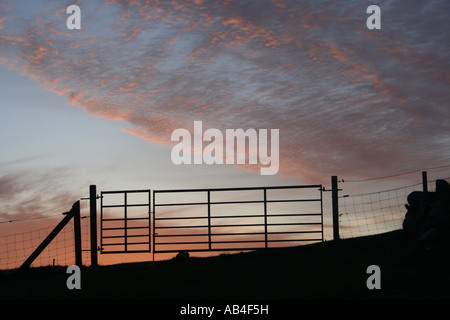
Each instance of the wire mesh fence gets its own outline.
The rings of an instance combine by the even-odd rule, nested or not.
[[[423,191],[423,183],[419,183],[392,189],[375,192],[344,195],[339,198],[339,231],[341,239],[378,234],[401,229],[406,212],[405,204],[407,204],[407,198],[409,194],[415,191]],[[434,191],[436,180],[427,182],[429,191]],[[445,178],[448,183],[450,178]]]
[[[3,235],[0,235],[0,270],[14,269],[19,268],[22,264],[39,245],[50,233],[58,222],[52,221],[47,226],[32,230]],[[31,265],[31,267],[58,266],[67,266],[75,263],[74,234],[74,224],[71,220],[61,231],[36,259]],[[82,243],[83,248],[89,248],[89,219],[81,219]],[[87,262],[89,257],[87,251],[83,251],[83,260]]]

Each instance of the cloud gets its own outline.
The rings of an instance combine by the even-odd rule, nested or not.
[[[448,114],[449,88],[449,33],[446,28],[448,7],[447,1],[429,1],[387,2],[382,5],[382,30],[370,31],[365,27],[366,7],[372,3],[318,1],[303,3],[296,1],[151,1],[147,2],[110,0],[106,2],[81,2],[83,16],[81,32],[71,32],[65,29],[65,14],[55,15],[56,8],[49,9],[48,4],[36,8],[35,15],[26,15],[24,10],[10,3],[4,17],[0,15],[0,62],[37,80],[50,90],[62,95],[91,114],[113,120],[125,120],[132,126],[123,130],[147,140],[171,146],[170,135],[175,128],[191,128],[194,120],[202,120],[205,126],[224,130],[228,128],[280,128],[280,173],[308,180],[332,174],[362,176],[445,163],[450,157],[445,133],[449,130]]]
[[[68,211],[72,206],[72,204],[80,198],[77,188],[70,182],[74,180],[70,178],[72,170],[66,167],[62,168],[54,168],[51,170],[14,170],[12,165],[8,165],[9,171],[7,174],[4,166],[0,175],[0,221],[19,221],[22,219],[32,217],[36,218],[41,217],[45,217],[49,214],[55,214]]]

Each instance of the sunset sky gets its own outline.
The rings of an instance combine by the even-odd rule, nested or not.
[[[450,31],[448,27],[450,4],[448,0],[412,1],[297,1],[281,0],[223,1],[191,0],[21,1],[0,2],[0,220],[20,219],[31,215],[57,213],[68,208],[79,198],[88,196],[89,184],[96,184],[100,190],[232,187],[308,184],[330,184],[330,176],[357,180],[450,165]],[[178,128],[192,129],[195,120],[202,121],[204,129],[279,129],[279,170],[276,175],[260,176],[260,165],[174,165],[171,160],[171,133]],[[68,30],[66,9],[71,3],[81,7],[81,30]],[[381,8],[381,30],[368,30],[366,8],[373,3]],[[448,167],[431,178],[449,176]],[[405,177],[416,183],[421,181],[417,174]]]

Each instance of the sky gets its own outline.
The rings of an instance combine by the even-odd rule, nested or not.
[[[450,4],[447,0],[415,1],[295,1],[291,0],[211,1],[206,0],[140,1],[136,0],[80,1],[19,1],[0,2],[0,221],[57,213],[88,194],[90,184],[96,184],[99,190],[237,187],[306,184],[329,184],[332,174],[348,180],[365,179],[446,166],[434,174],[449,176],[450,146],[450,43],[448,23]],[[183,128],[193,133],[194,121],[202,121],[204,130],[214,128],[224,133],[229,129],[279,129],[279,169],[275,175],[260,175],[261,164],[174,165],[170,155],[176,143],[170,139],[174,129]],[[74,3],[81,8],[81,29],[68,30],[66,8]],[[368,29],[366,8],[372,4],[379,5],[381,12],[381,29]],[[417,173],[388,183],[420,183]]]

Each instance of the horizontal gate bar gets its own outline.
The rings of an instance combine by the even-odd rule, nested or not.
[[[104,231],[111,230],[121,230],[138,229],[147,229],[150,227],[148,226],[132,227],[128,227],[128,226],[126,227],[116,227],[104,228],[100,229]]]
[[[138,207],[147,206],[147,207],[150,205],[146,204],[130,204],[124,205],[119,204],[115,205],[102,205],[103,208],[110,208],[127,207]]]
[[[123,238],[131,238],[135,237],[133,238],[140,237],[149,237],[149,235],[148,234],[145,234],[141,235],[128,235],[124,236],[126,235],[109,236],[103,236],[104,239],[108,239]]]
[[[293,186],[280,186],[258,187],[251,187],[229,188],[220,188],[198,189],[176,189],[170,190],[172,189],[164,190],[155,190],[152,192],[157,193],[166,193],[187,192],[203,192],[208,191],[212,192],[217,191],[232,191],[255,190],[260,190],[267,189],[265,190],[284,189],[292,189],[317,188],[321,189],[323,185],[297,185]]]
[[[123,221],[128,220],[126,221],[131,220],[144,220],[148,221],[149,219],[148,217],[144,217],[130,218],[127,217],[126,219],[124,218],[116,218],[102,219],[102,221]]]
[[[209,242],[208,241],[204,241],[200,242],[193,241],[191,242],[176,242],[172,243],[168,242],[162,242],[160,243],[156,242],[155,245],[172,245],[189,244],[209,244]]]
[[[307,213],[293,214],[288,213],[284,214],[268,214],[267,216],[268,218],[275,217],[284,217],[305,216],[320,216],[323,214],[319,213]],[[154,218],[155,221],[164,220],[179,220],[200,219],[208,219],[208,217],[206,216],[188,216],[186,217],[170,217],[158,218]],[[265,215],[228,215],[226,216],[211,216],[210,219],[232,218],[258,218],[265,217]],[[118,219],[110,219],[113,220],[120,220]],[[145,219],[149,219],[147,218],[142,218]]]
[[[299,216],[322,216],[322,214],[320,213],[283,213],[279,214],[268,214],[267,217],[282,217]]]
[[[126,193],[140,193],[149,192],[152,190],[148,189],[143,189],[141,190],[125,190],[105,191],[101,191],[101,194],[109,194]]]
[[[102,251],[102,254],[113,254],[130,253],[148,253],[151,251],[147,250],[117,250],[113,251]],[[173,251],[171,252],[175,252],[177,251]]]
[[[322,233],[322,230],[311,230],[307,231],[289,231],[273,232],[268,232],[267,234],[285,234],[291,234],[306,233],[304,234],[311,233]]]
[[[263,247],[251,247],[249,248],[223,248],[216,249],[218,248],[204,249],[190,249],[187,251],[192,252],[204,252],[217,251],[215,252],[224,251],[249,251],[263,249]],[[169,250],[157,250],[155,249],[154,253],[173,253],[181,251],[179,249]]]
[[[155,239],[157,237],[186,237],[203,236],[207,236],[210,234],[205,233],[203,234],[172,234],[162,235],[156,234],[154,235]]]
[[[146,244],[147,245],[151,243],[149,242],[134,242],[132,243],[129,242],[125,243],[103,243],[102,246],[121,246],[138,245],[142,245]]]
[[[275,247],[270,247],[266,249],[262,246],[258,247],[254,247],[234,248],[221,248],[201,249],[186,249],[186,251],[193,252],[209,252],[213,251],[217,252],[226,251],[249,251],[265,249],[265,250],[270,249],[277,248]],[[181,251],[179,250],[181,249],[165,250],[157,250],[155,249],[154,253],[173,253]],[[316,240],[303,240],[306,241],[322,241],[322,239],[318,239]]]
[[[232,243],[263,243],[266,241],[264,240],[247,240],[243,241],[225,241],[215,242],[211,242],[211,245],[217,244]],[[155,243],[156,246],[161,245],[168,245],[195,244],[203,244],[207,245],[210,243],[206,241],[207,242],[180,242],[172,243],[168,242],[162,243]]]
[[[289,231],[271,232],[267,232],[268,235],[291,234],[304,233],[304,234],[311,233],[322,233],[322,230],[310,230],[308,231]],[[247,235],[262,235],[267,234],[264,232],[251,232],[247,233],[211,233],[211,236],[226,236]],[[209,234],[205,233],[201,234],[170,234],[162,235],[156,234],[155,236],[156,238],[161,237],[180,237],[209,236]],[[124,237],[122,236],[111,236],[109,238]],[[130,237],[132,236],[127,236]]]
[[[189,216],[187,217],[171,217],[161,218],[157,218],[153,219],[156,221],[161,220],[182,220],[187,219],[185,220],[194,219],[208,219],[208,217],[206,216],[196,216],[198,217],[193,216]],[[214,216],[209,217],[210,219],[223,218],[253,218],[264,217],[264,215],[241,215],[237,216],[218,216],[212,217]]]
[[[211,245],[218,244],[239,243],[265,243],[266,241],[267,240],[235,240],[231,241],[211,241]],[[315,238],[311,238],[309,239],[284,239],[270,240],[268,241],[269,243],[276,242],[289,242],[310,241],[320,241],[323,239]],[[209,244],[209,242],[207,241],[198,242],[192,241],[194,242],[156,242],[155,245],[172,245],[191,244]]]
[[[168,226],[160,227],[154,226],[154,229],[170,229],[175,228],[173,229],[178,228],[206,228],[209,226],[207,225],[204,225],[200,226]]]
[[[191,203],[180,203],[158,204],[154,204],[155,207],[160,206],[176,206],[193,205],[206,205],[209,203],[205,202],[193,202]]]
[[[268,223],[267,226],[275,226],[292,225],[322,225],[322,223],[320,222],[312,222],[306,223],[307,222],[303,223]]]
[[[215,228],[222,227],[257,227],[266,226],[266,224],[226,224],[222,225],[193,225],[185,226],[187,225],[179,226],[154,226],[154,229],[165,229],[194,228],[198,228],[217,227]],[[312,225],[322,225],[322,223],[320,222],[312,222],[308,223],[273,223],[267,224],[268,227],[273,226],[284,226],[291,225],[289,226]],[[112,230],[116,228],[108,228]]]
[[[158,218],[154,218],[155,221],[164,220],[181,220],[198,219],[208,219],[208,217],[206,216],[196,216],[198,217],[193,216],[190,216],[186,217],[176,217]]]
[[[311,239],[284,239],[270,240],[269,243],[274,242],[291,242],[308,241],[321,241],[323,240],[318,238],[315,238]]]
[[[293,199],[291,200],[260,200],[238,201],[229,201],[213,202],[207,203],[209,202],[195,202],[173,203],[162,203],[153,205],[156,207],[161,206],[178,206],[199,205],[209,205],[207,204],[214,205],[235,204],[241,204],[262,203],[276,203],[297,202],[319,202],[322,200],[320,199]]]

